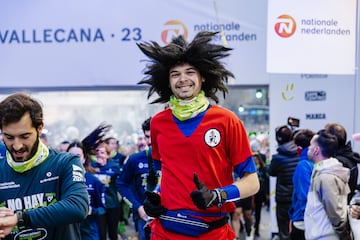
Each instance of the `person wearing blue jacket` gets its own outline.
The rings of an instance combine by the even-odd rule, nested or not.
[[[5,145],[1,142],[0,143],[0,160],[4,158],[5,158],[6,150],[6,149]]]
[[[312,171],[313,171],[314,163],[309,159],[307,154],[309,145],[312,138],[315,134],[312,130],[308,129],[300,129],[294,136],[294,141],[297,146],[300,153],[299,161],[297,165],[292,179],[293,183],[292,205],[289,211],[290,218],[291,222],[291,229],[290,234],[292,240],[305,240],[305,232],[304,217],[305,209],[307,201],[307,196],[309,189]]]
[[[84,170],[78,156],[68,153],[61,153],[49,148],[40,141],[40,135],[44,126],[41,103],[24,93],[15,93],[5,98],[0,104],[0,127],[6,147],[6,158],[0,161],[1,172],[0,177],[0,239],[48,239],[57,240],[70,239],[74,240],[81,239],[79,226],[79,222],[86,218],[89,210],[88,196],[85,183]]]
[[[96,156],[96,162],[91,162],[92,166],[94,170],[94,176],[98,178],[105,186],[105,204],[106,212],[105,217],[101,218],[100,223],[100,233],[101,239],[106,239],[106,233],[110,240],[118,240],[118,224],[122,215],[121,202],[121,196],[119,196],[116,186],[116,180],[120,174],[120,168],[118,164],[114,161],[110,161],[110,155],[111,151],[108,146],[104,141],[100,141],[97,146],[95,150]]]
[[[105,185],[96,177],[91,172],[90,159],[84,149],[83,145],[79,140],[75,140],[70,143],[66,151],[74,154],[79,156],[84,167],[86,171],[85,174],[86,184],[90,202],[89,213],[86,219],[80,223],[80,227],[82,240],[100,240],[100,230],[99,223],[100,217],[105,215],[106,212],[105,207]]]
[[[152,165],[151,161],[153,161],[151,156],[150,125],[150,117],[142,123],[142,129],[145,136],[147,146],[145,150],[131,154],[125,162],[123,170],[117,181],[118,190],[123,197],[129,200],[132,204],[133,214],[133,218],[135,225],[135,230],[137,231],[139,240],[146,240],[147,238],[144,227],[148,218],[143,206],[143,203],[145,199],[145,190],[153,191],[156,185],[158,179],[153,179],[155,184],[148,180],[153,177],[157,177],[159,170],[158,164]],[[155,176],[151,176],[152,174],[156,174]]]

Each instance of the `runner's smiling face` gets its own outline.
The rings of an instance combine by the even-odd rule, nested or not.
[[[4,142],[14,161],[19,162],[23,162],[29,160],[36,152],[39,141],[39,134],[44,126],[42,124],[38,130],[33,127],[31,118],[29,113],[25,113],[19,121],[5,125],[4,124],[2,129]]]
[[[183,63],[185,64],[176,65],[171,68],[169,72],[169,81],[170,87],[173,93],[177,99],[188,100],[192,99],[198,95],[201,90],[202,84],[204,80],[201,76],[198,70],[193,66],[187,63]]]

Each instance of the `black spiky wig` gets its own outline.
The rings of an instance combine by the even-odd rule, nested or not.
[[[169,101],[171,95],[173,94],[169,86],[169,72],[170,68],[178,64],[187,63],[193,66],[199,70],[200,74],[205,80],[202,85],[202,89],[207,97],[212,98],[217,104],[219,100],[215,93],[219,91],[223,92],[224,99],[228,90],[226,86],[229,77],[234,77],[233,73],[227,70],[219,60],[228,56],[231,49],[223,46],[210,43],[213,37],[218,33],[216,32],[201,31],[196,35],[192,42],[187,43],[182,35],[175,38],[167,45],[162,47],[154,41],[137,44],[140,49],[149,59],[144,74],[147,76],[137,84],[146,84],[151,85],[148,94],[148,99],[155,92],[160,96],[151,103],[165,103]]]

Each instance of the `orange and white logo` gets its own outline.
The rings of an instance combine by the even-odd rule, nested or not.
[[[176,37],[180,35],[183,35],[184,39],[187,39],[188,35],[188,31],[186,26],[185,25],[185,24],[180,21],[176,20],[170,20],[163,25],[165,25],[165,29],[161,34],[161,38],[163,43],[166,44],[170,43],[174,37]]]
[[[287,38],[291,36],[295,33],[296,29],[296,24],[295,19],[288,15],[282,15],[277,18],[278,20],[276,24],[275,25],[275,31],[279,36],[283,38]]]

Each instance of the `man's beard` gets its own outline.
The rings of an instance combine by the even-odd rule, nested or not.
[[[37,151],[39,145],[40,139],[39,141],[39,137],[37,133],[36,141],[33,146],[33,147],[30,152],[30,153],[27,158],[27,159],[23,160],[26,161],[30,159],[34,156]],[[18,160],[18,159],[14,157],[12,153],[15,151],[13,149],[9,149],[9,147],[5,144],[7,151],[11,154],[13,159],[14,159],[14,161]]]

